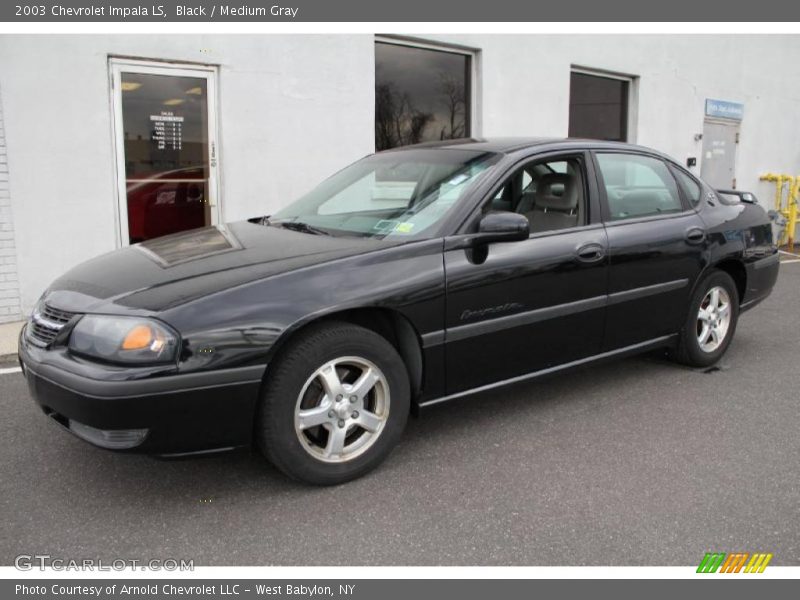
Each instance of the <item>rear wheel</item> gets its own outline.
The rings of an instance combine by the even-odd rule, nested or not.
[[[391,451],[403,431],[409,411],[410,389],[405,365],[394,347],[384,338],[368,329],[345,323],[330,323],[312,327],[293,341],[269,369],[255,436],[263,453],[279,468],[292,477],[312,484],[333,485],[361,476],[378,465]]]
[[[681,333],[675,356],[678,361],[693,367],[705,367],[716,363],[726,351],[734,335],[739,313],[739,299],[736,286],[732,278],[724,271],[714,270],[706,276],[698,286],[692,298],[688,316]]]

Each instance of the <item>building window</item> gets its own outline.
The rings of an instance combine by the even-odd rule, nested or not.
[[[579,72],[571,72],[569,116],[569,136],[573,137],[617,141],[628,141],[628,100],[630,92],[630,79],[601,76]]]
[[[468,137],[470,133],[470,89],[471,55],[461,53],[382,42],[375,42],[375,138],[377,151],[421,142]]]

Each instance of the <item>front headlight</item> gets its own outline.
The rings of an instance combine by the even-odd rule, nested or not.
[[[111,362],[142,364],[166,363],[174,361],[178,345],[178,335],[161,322],[146,318],[107,316],[102,315],[85,315],[76,325],[70,335],[68,347],[73,352]]]

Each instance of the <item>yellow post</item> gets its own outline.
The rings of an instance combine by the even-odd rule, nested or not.
[[[782,193],[784,180],[783,179],[783,175],[768,173],[760,176],[760,180],[776,183],[775,204],[775,211],[782,211]]]
[[[786,225],[781,239],[777,240],[778,247],[787,244],[790,252],[794,250],[794,243],[797,226],[800,221],[800,175],[794,176],[780,174],[768,173],[759,177],[763,181],[774,182],[776,186],[775,201],[775,210],[781,214],[786,220]],[[784,203],[783,189],[786,184],[787,192]]]
[[[788,249],[790,252],[794,252],[794,243],[796,227],[798,220],[798,195],[800,195],[800,176],[792,178],[793,182],[789,191],[787,211],[787,217],[788,221],[786,234]]]
[[[760,180],[775,183],[775,210],[782,215],[787,216],[783,208],[783,196],[784,176],[779,174],[769,172],[760,176]],[[782,246],[788,229],[787,226],[782,233],[780,239],[776,240],[778,247]]]

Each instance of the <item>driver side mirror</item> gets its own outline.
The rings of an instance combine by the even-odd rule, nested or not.
[[[508,212],[488,212],[480,221],[475,240],[484,243],[519,241],[528,239],[530,233],[530,224],[528,218],[524,215],[518,213]]]

